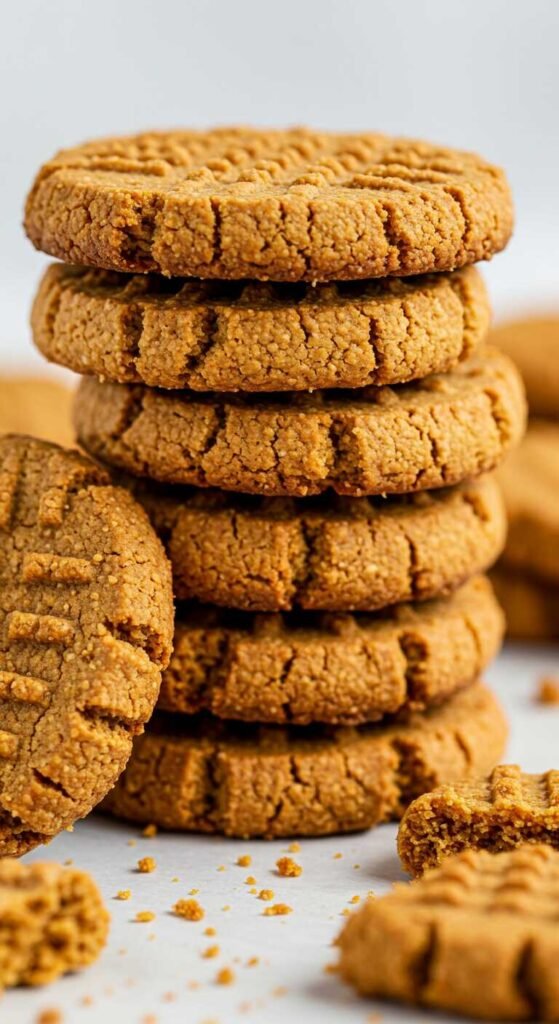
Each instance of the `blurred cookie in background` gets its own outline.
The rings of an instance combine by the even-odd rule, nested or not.
[[[559,640],[559,585],[554,587],[539,581],[524,574],[501,565],[492,572],[491,577],[495,592],[506,618],[508,635],[519,640],[536,641]]]
[[[531,415],[555,418],[559,418],[559,309],[557,313],[539,317],[535,316],[504,323],[491,331],[491,343],[508,354],[516,364],[524,379]]]
[[[48,378],[12,376],[0,376],[0,434],[9,433],[21,433],[58,443],[64,446],[75,446],[70,410],[73,391],[58,382]]]

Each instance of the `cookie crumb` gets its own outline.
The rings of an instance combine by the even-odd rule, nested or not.
[[[245,854],[238,857],[236,863],[238,866],[245,867],[249,867],[252,863],[252,858],[249,854]]]
[[[559,705],[559,678],[551,676],[542,676],[538,682],[536,698],[537,702],[548,705]]]
[[[136,915],[135,920],[139,923],[148,923],[153,921],[156,916],[154,912],[150,911],[139,911]]]
[[[249,967],[253,967],[259,964],[261,959],[257,956],[251,956],[247,961],[246,966]]]
[[[158,828],[154,823],[150,823],[144,828],[141,834],[145,838],[151,838],[155,837],[158,833]]]
[[[154,858],[149,856],[145,856],[147,857],[140,858],[137,863],[137,868],[138,872],[143,873],[149,873],[153,872],[156,868],[157,864]]]
[[[261,889],[258,895],[258,899],[265,901],[271,901],[274,897],[275,894],[273,890],[269,889]]]
[[[245,884],[250,885],[255,885],[256,883],[256,878],[252,875],[248,875],[245,879]]]
[[[188,893],[189,896],[194,896],[198,894],[199,894],[200,891],[199,888],[191,888]]]
[[[290,857],[285,856],[278,859],[276,863],[276,867],[279,875],[283,877],[299,877],[302,873],[303,868]]]
[[[346,917],[350,915],[351,913],[351,911],[346,907],[341,911],[341,915]]]
[[[177,883],[181,880],[176,876],[175,876],[171,878],[171,882],[173,883]]]
[[[282,903],[278,903],[266,908],[263,912],[263,916],[283,916],[292,913],[293,908],[286,904]]]
[[[119,890],[114,898],[118,900],[125,901],[130,899],[131,895],[131,890],[127,889],[123,890]]]
[[[235,975],[232,969],[228,967],[224,967],[217,972],[216,979],[216,983],[220,985],[231,985],[235,980]]]
[[[179,899],[174,905],[173,910],[174,914],[186,920],[196,922],[202,920],[205,915],[205,911],[196,899]]]
[[[278,986],[272,990],[272,996],[278,998],[282,997],[287,994],[287,988],[284,986]]]
[[[209,937],[213,937],[217,934],[217,930],[212,926],[207,926],[204,930],[204,935]]]
[[[355,894],[349,899],[349,903],[354,905],[359,903],[361,899],[360,895]]]
[[[299,842],[295,841],[291,843],[290,843],[288,847],[288,852],[291,853],[297,853],[301,851],[301,846]]]
[[[167,1003],[171,1003],[176,1001],[177,997],[176,993],[172,992],[168,992],[163,995],[162,1000],[163,1002]]]
[[[37,1018],[37,1024],[62,1024],[63,1020],[62,1012],[55,1008],[47,1009],[40,1012]]]
[[[127,840],[127,846],[131,847],[135,847],[137,844],[137,843],[136,839],[131,839]]]
[[[202,957],[206,959],[210,959],[215,957],[219,955],[220,951],[219,945],[215,944],[207,947],[202,953]]]
[[[250,895],[256,895],[258,892],[257,888],[253,886],[248,890]]]
[[[332,859],[338,860],[343,858],[343,854],[341,852],[337,852],[333,854],[333,858]]]

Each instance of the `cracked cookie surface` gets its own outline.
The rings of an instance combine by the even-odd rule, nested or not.
[[[104,384],[92,378],[83,378],[75,399],[74,417],[80,443],[92,454],[121,469],[167,483],[183,483],[251,493],[301,496],[318,494],[330,488],[339,493],[358,495],[414,492],[453,484],[494,468],[521,437],[524,428],[525,402],[521,380],[511,361],[495,350],[486,350],[445,375],[437,375],[412,384],[344,392],[320,391],[312,394],[292,392],[269,395],[197,395],[192,392],[164,392],[137,385]]]
[[[553,770],[540,774],[524,774],[517,765],[499,765],[485,778],[446,785],[420,797],[409,806],[400,825],[398,836],[398,850],[403,867],[412,875],[421,875],[425,870],[436,866],[448,856],[466,849],[484,849],[496,853],[530,843],[544,843],[559,848],[559,771]]]
[[[109,916],[96,885],[90,875],[73,867],[65,868],[53,863],[24,864],[10,858],[3,858],[0,863],[0,989],[21,985],[44,985],[71,971],[75,971],[92,963],[97,959],[106,942],[109,925]]]
[[[288,615],[229,612],[208,606],[187,606],[178,613],[172,659],[163,676],[158,706],[162,710],[190,714],[206,710],[220,718],[305,725],[315,722],[338,724],[360,724],[402,711],[416,711],[437,704],[478,677],[497,652],[503,637],[503,617],[487,579],[478,576],[445,600],[398,606],[387,614],[367,615],[295,613]]]
[[[513,225],[512,198],[504,173],[477,156],[423,142],[374,134],[338,134],[299,129],[280,131],[228,127],[202,131],[177,131],[95,140],[61,152],[40,169],[27,200],[25,218],[27,234],[36,247],[68,262],[121,271],[155,271],[168,276],[307,281],[397,276],[452,269],[489,258],[507,244]]]
[[[19,854],[56,834],[90,811],[113,784],[131,752],[132,738],[149,718],[158,695],[161,673],[170,656],[173,625],[172,591],[169,567],[164,552],[144,513],[126,490],[111,486],[107,475],[83,456],[31,438],[16,435],[0,438],[0,854]]]
[[[267,284],[260,282],[218,282],[177,279],[170,281],[156,275],[128,275],[52,264],[41,282],[32,310],[32,325],[35,343],[47,359],[76,371],[120,383],[144,383],[152,387],[206,391],[277,391],[393,384],[449,370],[474,352],[485,337],[489,322],[489,305],[484,283],[476,268],[418,278],[310,286]]]
[[[387,998],[490,1020],[534,1020],[555,1021],[559,1020],[559,989],[557,977],[559,898],[559,853],[546,846],[527,846],[514,851],[494,854],[484,851],[468,851],[453,857],[409,885],[400,884],[388,896],[368,901],[350,918],[339,937],[341,976],[363,995]]]
[[[359,830],[400,816],[411,799],[443,782],[484,773],[500,759],[508,732],[503,713],[494,695],[479,682],[450,698],[443,706],[411,716],[406,723],[359,727],[291,727],[223,722],[213,718],[155,714],[145,734],[137,738],[129,764],[102,806],[116,816],[177,830],[211,832],[240,837],[259,836],[322,835]]]

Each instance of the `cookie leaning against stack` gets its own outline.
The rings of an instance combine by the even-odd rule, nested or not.
[[[519,378],[508,358],[484,346],[490,311],[482,280],[471,264],[504,248],[513,226],[510,194],[503,173],[477,157],[421,143],[381,136],[225,129],[102,140],[60,154],[40,171],[27,202],[26,228],[35,245],[71,265],[50,267],[40,285],[32,315],[35,342],[48,359],[86,374],[75,401],[75,421],[81,445],[117,470],[145,506],[172,559],[177,598],[190,601],[179,609],[173,660],[164,677],[158,713],[106,805],[114,814],[171,827],[247,835],[321,834],[362,828],[401,813],[410,800],[432,786],[489,770],[502,754],[506,730],[501,709],[478,679],[502,639],[502,614],[482,573],[496,560],[504,540],[504,511],[492,480],[485,477],[523,434],[524,400]]]

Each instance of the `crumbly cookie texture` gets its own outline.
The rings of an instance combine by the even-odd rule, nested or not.
[[[412,492],[450,485],[494,468],[523,435],[525,416],[525,401],[520,377],[508,358],[490,349],[447,374],[395,388],[374,388],[348,392],[327,391],[267,396],[226,396],[163,392],[141,386],[104,383],[84,377],[76,397],[74,412],[79,440],[88,451],[119,468],[164,482],[220,487],[226,490],[265,494],[303,496],[321,493],[330,487],[339,493],[358,495]]]
[[[0,855],[20,854],[86,815],[111,787],[129,757],[133,736],[142,730],[157,700],[162,669],[169,661],[173,633],[173,606],[170,570],[161,545],[144,512],[124,489],[112,487],[105,473],[83,456],[28,437],[12,435],[0,439]]]
[[[483,280],[475,268],[425,277],[310,286],[255,282],[208,282],[143,275],[132,276],[55,264],[46,271],[31,311],[35,344],[48,359],[83,374],[90,374],[118,383],[142,383],[154,387],[203,391],[274,391],[390,385],[449,370],[472,354],[484,339],[489,325],[489,304]]]
[[[503,324],[493,329],[491,335],[492,343],[510,356],[518,367],[524,380],[531,414],[544,417],[559,418],[559,315],[546,317],[535,317]]]
[[[559,1020],[559,987],[557,969],[559,942],[556,922],[559,915],[559,853],[546,846],[527,845],[513,851],[494,854],[481,850],[470,850],[449,859],[410,885],[399,884],[387,897],[367,901],[349,920],[339,938],[341,976],[363,995],[387,998],[489,1020],[532,1020],[555,1021]]]
[[[313,610],[375,610],[398,602],[423,600],[448,593],[467,578],[494,563],[505,543],[506,521],[502,496],[493,477],[488,476],[448,489],[389,498],[353,498],[328,494],[315,499],[264,498],[229,494],[221,491],[165,487],[135,478],[121,477],[145,508],[165,544],[172,564],[176,597],[252,611]]]
[[[487,778],[446,785],[417,799],[408,809],[401,823],[398,836],[398,851],[404,868],[412,875],[420,875],[428,868],[434,867],[450,855],[469,848],[476,849],[483,848],[495,853],[527,843],[547,843],[559,848],[559,770],[536,775],[523,773],[517,765],[498,765]]]
[[[139,822],[153,822],[168,829],[221,833],[241,837],[257,836],[322,835],[359,830],[399,816],[413,798],[443,782],[484,773],[500,759],[508,732],[501,708],[494,695],[478,682],[435,709],[411,716],[407,722],[354,728],[317,726],[305,728],[224,723],[212,718],[156,715],[146,733],[137,739],[129,764],[103,805],[115,815]]]
[[[74,442],[71,411],[72,403],[72,393],[69,389],[50,379],[15,377],[0,377],[0,434],[13,433],[24,433],[66,446],[71,446]]]
[[[447,599],[397,607],[388,614],[374,616],[333,613],[255,614],[223,611],[211,606],[185,608],[176,625],[173,657],[164,673],[158,706],[163,710],[191,714],[206,710],[220,718],[305,725],[316,721],[337,724],[359,724],[401,711],[420,710],[440,702],[480,675],[499,648],[504,628],[503,616],[487,579],[479,576]]]
[[[10,858],[3,858],[0,863],[0,989],[21,985],[43,985],[70,971],[75,971],[96,961],[106,942],[110,918],[96,885],[89,874],[74,868],[63,868],[53,863],[34,863],[26,865]]]
[[[169,276],[290,281],[315,281],[395,276],[454,269],[490,257],[506,245],[513,227],[512,199],[504,173],[475,155],[417,141],[374,134],[333,134],[300,128],[280,131],[227,127],[203,131],[178,131],[96,140],[58,154],[40,169],[26,202],[25,227],[34,246],[68,262],[120,271],[155,271]]]
[[[559,423],[531,419],[525,438],[519,448],[501,468],[500,479],[504,494],[509,521],[509,530],[502,562],[508,567],[525,572],[544,582],[559,584],[559,504],[556,497],[559,492]]]
[[[529,577],[520,570],[509,569],[502,564],[491,572],[492,583],[505,614],[507,635],[519,639],[538,640],[559,639],[559,586],[554,587]]]

